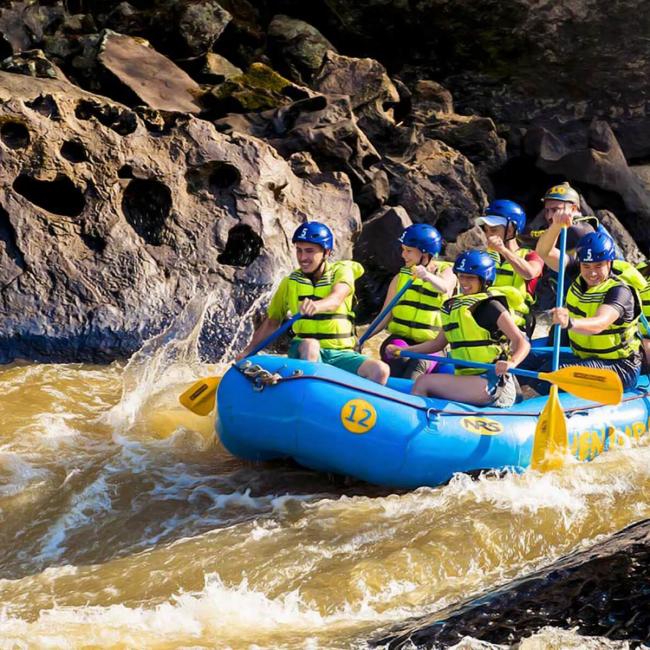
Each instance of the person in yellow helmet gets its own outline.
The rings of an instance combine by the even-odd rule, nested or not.
[[[389,364],[391,376],[412,379],[431,370],[432,362],[412,359],[391,358],[385,355],[386,347],[391,344],[406,346],[435,338],[440,330],[440,310],[444,301],[450,296],[456,286],[456,279],[452,270],[453,263],[438,260],[442,245],[442,239],[436,228],[428,224],[419,223],[410,225],[404,230],[399,239],[405,265],[390,283],[382,309],[385,309],[407,282],[412,283],[395,306],[377,326],[369,338],[387,328],[390,334],[383,342],[380,351],[385,361]]]
[[[333,234],[326,225],[313,221],[300,225],[293,236],[299,268],[282,280],[269,305],[266,318],[256,330],[249,345],[238,355],[238,359],[245,357],[263,340],[279,328],[288,313],[301,313],[302,317],[293,324],[294,337],[289,347],[289,357],[324,362],[384,385],[389,377],[389,369],[386,363],[372,359],[355,351],[354,314],[352,308],[355,280],[363,274],[363,266],[353,261],[330,262],[329,258],[333,245]]]

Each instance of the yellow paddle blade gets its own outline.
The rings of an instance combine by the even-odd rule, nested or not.
[[[541,414],[534,434],[533,447],[531,459],[531,468],[538,471],[544,472],[560,468],[564,463],[569,448],[565,415],[558,397],[558,389],[557,385],[552,385],[550,391],[548,400]]]
[[[218,386],[222,378],[213,376],[204,378],[196,382],[188,389],[180,395],[179,400],[182,405],[198,415],[204,416],[209,414],[215,408],[215,397]]]
[[[603,404],[614,405],[620,403],[623,395],[623,387],[619,376],[612,370],[579,366],[566,366],[554,372],[539,372],[539,378],[550,382],[563,390],[581,398]]]

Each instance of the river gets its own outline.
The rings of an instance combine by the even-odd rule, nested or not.
[[[576,549],[585,547],[650,514],[650,445],[614,450],[589,463],[574,463],[557,473],[455,478],[446,486],[397,493],[339,477],[320,475],[287,463],[251,465],[232,458],[215,440],[212,417],[200,418],[179,407],[177,396],[197,377],[223,372],[224,367],[201,363],[193,345],[180,345],[168,336],[157,339],[127,362],[101,366],[18,363],[0,369],[0,648],[363,648],[369,639],[407,617],[430,613],[529,573]],[[571,631],[544,629],[520,648],[619,648],[625,644],[584,638]],[[460,646],[466,648],[496,647],[469,639]]]

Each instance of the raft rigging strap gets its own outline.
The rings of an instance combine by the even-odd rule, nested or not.
[[[347,388],[352,388],[358,392],[423,411],[427,413],[441,416],[464,417],[471,416],[486,417],[497,416],[506,417],[510,416],[533,417],[537,418],[541,415],[541,411],[513,412],[503,409],[486,411],[482,410],[468,411],[454,411],[435,408],[417,404],[391,395],[387,395],[371,389],[362,387],[354,387],[347,383],[339,380],[317,375],[306,375],[299,371],[295,374],[284,378],[278,373],[272,373],[258,364],[252,364],[248,361],[237,365],[233,366],[253,382],[255,391],[262,391],[265,386],[291,381],[309,379],[323,382]],[[591,405],[574,407],[565,409],[565,413],[570,417],[575,413],[588,411],[603,406],[595,403]],[[621,400],[622,403],[650,397],[650,391],[646,390],[637,395],[628,397]]]

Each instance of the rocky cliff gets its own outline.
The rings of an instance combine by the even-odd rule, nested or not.
[[[239,320],[292,264],[291,233],[305,219],[320,219],[334,226],[339,256],[356,255],[369,269],[361,290],[361,314],[370,314],[399,262],[392,245],[398,232],[413,220],[435,223],[449,242],[455,242],[494,195],[520,200],[534,217],[543,188],[556,180],[570,180],[583,192],[587,209],[606,211],[608,224],[624,236],[626,226],[645,252],[650,246],[647,160],[650,144],[645,93],[650,47],[641,1],[568,0],[558,5],[534,0],[459,2],[440,0],[406,3],[401,0],[173,0],[123,2],[83,0],[36,2],[7,2],[0,11],[0,263],[1,306],[0,361],[20,357],[65,360],[109,359],[129,355],[147,337],[171,321],[194,295],[217,290],[227,304],[214,354],[238,331]]]

